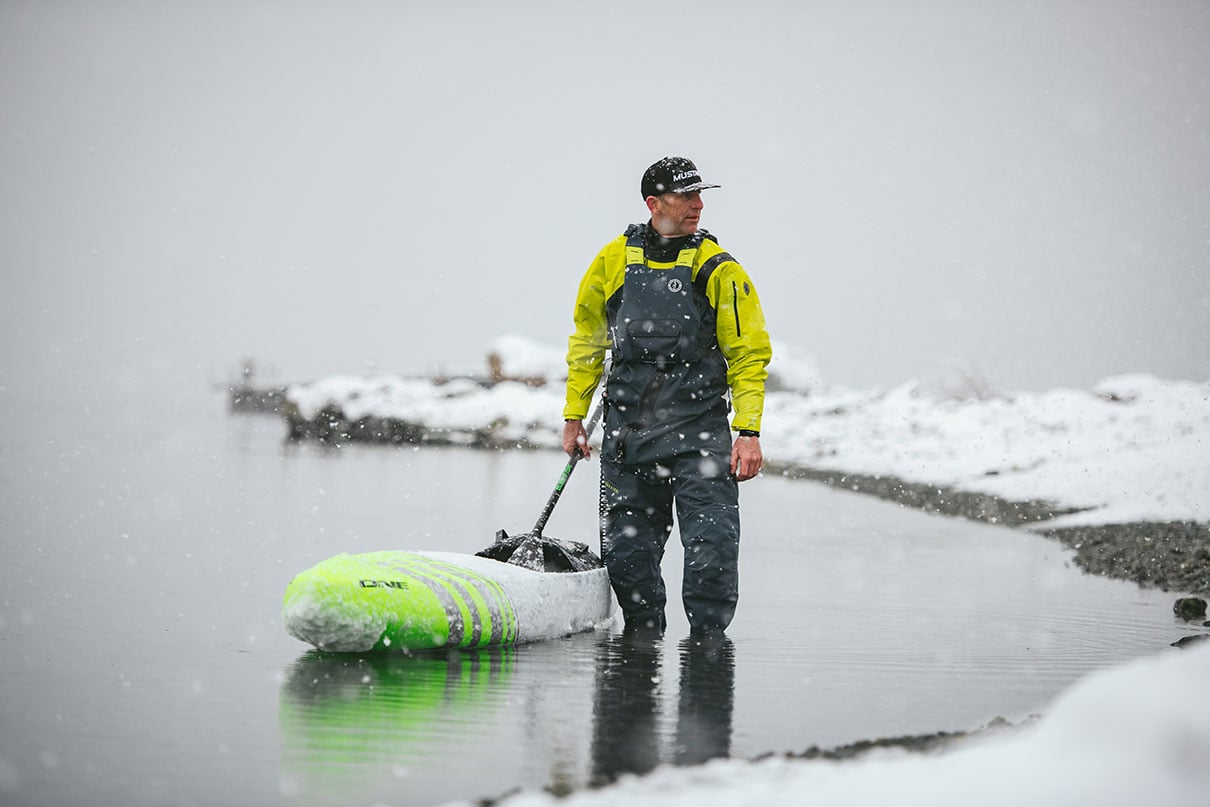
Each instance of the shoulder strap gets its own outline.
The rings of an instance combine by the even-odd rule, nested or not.
[[[627,267],[639,265],[643,265],[645,261],[645,249],[646,245],[645,232],[645,226],[641,224],[630,224],[625,231],[626,242],[625,253]]]
[[[709,279],[714,270],[722,263],[728,261],[734,261],[734,258],[728,253],[724,251],[717,254],[706,260],[699,269],[694,281],[694,287],[704,298],[706,295],[706,290]]]

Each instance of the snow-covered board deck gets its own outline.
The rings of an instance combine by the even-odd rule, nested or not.
[[[324,651],[351,652],[485,647],[556,638],[592,628],[611,618],[612,596],[605,568],[576,572],[540,572],[474,555],[431,551],[382,551],[369,553],[336,555],[297,575],[287,586],[283,604],[283,619],[287,633]]]

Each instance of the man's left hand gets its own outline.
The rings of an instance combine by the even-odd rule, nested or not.
[[[731,474],[740,482],[753,478],[759,474],[763,460],[759,437],[753,436],[740,436],[734,439],[730,463]]]

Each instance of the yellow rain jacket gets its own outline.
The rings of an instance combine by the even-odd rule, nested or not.
[[[573,314],[575,329],[569,340],[567,357],[568,373],[564,419],[582,419],[587,415],[591,400],[601,378],[605,353],[613,347],[607,315],[607,304],[624,283],[628,263],[642,263],[652,270],[669,269],[690,260],[695,283],[702,265],[722,254],[721,262],[715,260],[704,289],[708,303],[714,310],[718,346],[726,363],[726,380],[733,412],[731,429],[759,431],[763,409],[766,367],[771,357],[771,347],[760,303],[754,285],[741,265],[724,253],[713,237],[701,230],[704,237],[693,255],[689,249],[665,263],[656,261],[632,245],[624,233],[605,245],[590,265],[579,286]]]

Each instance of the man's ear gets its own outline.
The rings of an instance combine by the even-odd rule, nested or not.
[[[645,198],[645,203],[650,213],[654,215],[658,202],[658,198],[654,196],[649,196]]]

